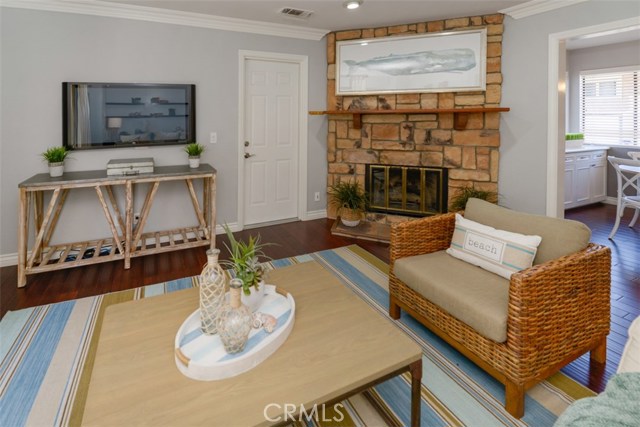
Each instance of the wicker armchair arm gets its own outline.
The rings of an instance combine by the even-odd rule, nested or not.
[[[455,224],[455,214],[450,213],[394,224],[392,225],[390,237],[390,263],[392,269],[394,263],[397,259],[410,256],[430,253],[446,249],[450,244]]]
[[[611,252],[608,247],[591,243],[584,250],[521,271],[512,275],[509,292],[507,345],[526,358],[525,354],[537,353],[556,354],[558,358],[562,358],[582,345],[593,341],[594,337],[607,335],[610,325],[610,286]]]

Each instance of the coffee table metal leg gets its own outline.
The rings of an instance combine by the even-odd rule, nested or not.
[[[417,427],[420,425],[421,409],[421,390],[422,368],[422,360],[420,359],[410,365],[411,381],[411,427]]]

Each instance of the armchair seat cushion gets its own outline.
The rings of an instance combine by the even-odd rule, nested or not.
[[[507,338],[507,327],[509,288],[509,280],[448,255],[444,250],[433,253],[402,258],[395,261],[394,274],[409,287],[453,316],[471,327],[481,335],[496,342],[505,342]]]

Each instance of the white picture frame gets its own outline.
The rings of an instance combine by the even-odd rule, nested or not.
[[[342,41],[336,42],[336,95],[343,96],[394,93],[455,92],[464,91],[486,91],[486,66],[487,30],[483,29],[429,33],[413,36],[400,36]]]

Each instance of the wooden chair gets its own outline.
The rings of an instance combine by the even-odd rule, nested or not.
[[[402,309],[458,350],[483,369],[505,385],[505,408],[511,415],[520,418],[524,413],[524,399],[525,391],[583,354],[590,351],[591,360],[600,363],[606,362],[606,339],[610,326],[610,271],[611,257],[610,248],[589,242],[583,250],[535,265],[512,275],[508,285],[507,337],[505,342],[496,342],[485,337],[426,298],[394,275],[395,263],[402,258],[446,250],[450,246],[455,224],[454,214],[450,213],[392,225],[390,238],[389,311],[392,318],[399,319]]]
[[[640,160],[631,160],[609,156],[608,160],[616,172],[617,178],[617,203],[616,220],[613,228],[608,238],[612,240],[619,227],[621,218],[623,216],[625,208],[629,207],[635,209],[635,213],[628,227],[633,227],[637,221],[640,214]],[[625,193],[626,189],[635,190],[635,196]]]

